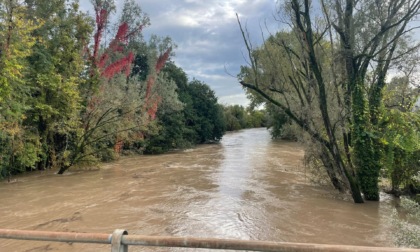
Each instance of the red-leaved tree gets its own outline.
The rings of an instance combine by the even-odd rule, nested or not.
[[[100,106],[103,101],[100,100],[101,92],[104,92],[104,86],[112,79],[118,75],[123,74],[128,78],[130,76],[134,59],[134,53],[129,49],[128,44],[129,40],[139,35],[144,27],[142,24],[130,29],[128,22],[123,22],[118,26],[118,30],[115,36],[105,48],[101,48],[103,35],[106,31],[106,27],[109,21],[110,13],[111,9],[107,1],[103,1],[97,0],[94,4],[96,27],[94,38],[93,51],[87,50],[91,65],[90,78],[99,82],[95,85],[99,87],[91,93],[91,97],[88,97],[87,110],[87,117]],[[152,92],[158,75],[168,59],[170,55],[172,48],[168,48],[165,52],[160,55],[157,60],[154,73],[149,74],[147,81],[146,93],[144,98],[142,110],[139,114],[147,113],[147,119],[142,122],[147,125],[151,121],[155,119],[157,110],[162,98],[157,94]],[[117,134],[114,146],[115,152],[120,153],[124,144],[122,139]],[[89,123],[86,123],[84,129],[89,129]]]
[[[155,84],[157,76],[160,72],[164,66],[170,55],[172,48],[170,47],[161,55],[159,57],[156,63],[155,68],[155,73],[157,74],[151,75],[150,75],[147,81],[147,85],[145,99],[145,104],[144,108],[147,109],[147,112],[149,116],[152,120],[155,119],[158,106],[162,99],[158,94],[153,94],[152,89]]]

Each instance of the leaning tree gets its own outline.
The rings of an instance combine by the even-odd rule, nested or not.
[[[410,40],[409,33],[415,29],[413,21],[420,8],[420,0],[388,0],[384,1],[372,0],[288,0],[279,5],[279,21],[287,26],[283,31],[271,36],[258,48],[253,48],[249,41],[249,36],[238,20],[249,56],[249,65],[242,68],[239,77],[241,85],[249,91],[263,98],[268,102],[282,109],[287,116],[303,130],[316,147],[318,157],[335,188],[341,191],[350,191],[355,202],[361,204],[364,200],[362,194],[366,200],[379,200],[378,180],[381,164],[380,160],[383,147],[378,137],[377,130],[380,122],[383,93],[389,73],[396,70],[407,56],[417,51],[418,45]]]

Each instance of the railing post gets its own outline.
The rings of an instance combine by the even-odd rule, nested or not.
[[[111,240],[111,252],[128,252],[128,245],[124,245],[121,243],[123,235],[127,235],[129,233],[125,230],[121,229],[117,229],[113,232]]]

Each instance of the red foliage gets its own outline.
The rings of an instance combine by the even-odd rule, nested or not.
[[[100,75],[109,79],[110,79],[119,73],[124,72],[127,77],[130,73],[130,66],[134,58],[132,51],[124,57],[114,62],[109,63],[110,54],[119,52],[120,53],[124,52],[125,47],[129,38],[134,35],[141,30],[141,27],[129,33],[129,25],[125,22],[120,25],[117,34],[103,54],[99,56],[99,48],[101,43],[102,35],[105,29],[106,23],[108,20],[108,14],[107,10],[102,7],[104,6],[95,6],[96,26],[96,31],[94,35],[94,39],[93,54],[89,56],[92,58],[93,67],[99,69]],[[90,54],[89,49],[85,50]],[[94,72],[92,68],[92,75]]]
[[[136,28],[129,31],[129,25],[125,22],[119,25],[117,33],[103,54],[99,56],[99,50],[101,42],[102,36],[104,32],[109,18],[109,14],[105,6],[95,5],[94,8],[96,20],[96,31],[94,35],[94,39],[93,52],[91,52],[87,46],[85,51],[89,56],[92,61],[93,67],[99,69],[102,76],[109,78],[113,78],[117,73],[124,72],[127,77],[130,73],[130,65],[134,59],[134,58],[131,52],[126,56],[114,62],[109,63],[110,54],[120,52],[118,53],[123,53],[129,39],[142,31],[144,25],[141,25]],[[94,68],[92,70],[92,77],[95,73]]]
[[[127,35],[129,27],[127,23],[125,22],[120,25],[117,33],[115,37],[110,44],[108,49],[113,52],[118,51],[122,51],[123,47],[120,45],[122,44],[126,45],[128,38],[126,35]]]
[[[127,35],[129,27],[127,23],[125,22],[124,21],[119,27],[118,31],[116,35],[115,40],[124,43],[126,43],[128,39]]]
[[[128,33],[129,27],[125,22],[120,25],[117,33],[115,37],[109,45],[108,49],[104,53],[101,57],[97,65],[100,70],[101,68],[101,76],[109,79],[113,78],[116,74],[124,72],[126,76],[129,76],[131,69],[131,64],[134,60],[134,56],[132,52],[130,52],[124,57],[116,61],[109,64],[109,65],[105,66],[109,58],[109,54],[112,53],[123,52],[129,38]],[[133,33],[129,33],[130,34],[134,35]]]
[[[149,76],[147,83],[146,94],[145,98],[146,100],[147,101],[151,95],[152,88],[154,84],[156,78],[154,77],[156,76]]]
[[[108,79],[112,78],[119,73],[123,73],[128,77],[131,71],[131,64],[134,59],[134,54],[130,52],[115,61],[111,61],[111,56],[113,56],[117,53],[124,53],[129,39],[137,34],[142,30],[143,26],[141,26],[129,32],[129,25],[125,22],[120,25],[117,33],[103,54],[99,55],[101,40],[107,24],[109,16],[106,6],[95,4],[94,8],[96,20],[96,31],[94,35],[94,40],[93,51],[92,53],[86,45],[85,51],[92,63],[91,73],[91,77],[95,76],[97,70],[99,71],[100,75]],[[87,107],[87,111],[94,111],[101,103],[100,99],[92,92]],[[124,144],[123,140],[117,138],[114,147],[115,152],[120,153]],[[99,85],[99,93],[104,92],[103,85]],[[86,130],[90,125],[85,125]],[[87,112],[86,115],[87,117],[90,112]]]
[[[131,51],[128,56],[129,58],[128,57],[128,62],[130,62],[130,64],[125,67],[125,74],[127,78],[130,74],[132,69],[131,67],[131,64],[134,60],[134,55]]]
[[[133,37],[134,36],[142,31],[143,27],[143,25],[140,25],[140,26],[135,29],[134,29],[129,33],[127,34],[127,38]]]
[[[93,53],[87,47],[86,52],[90,58],[92,63],[92,78],[98,69],[101,76],[110,79],[119,73],[123,73],[128,77],[131,71],[131,65],[134,60],[134,54],[130,52],[115,61],[111,61],[111,58],[118,53],[123,54],[127,47],[129,39],[135,36],[142,31],[143,26],[140,26],[130,31],[129,25],[124,22],[119,27],[116,35],[102,55],[99,55],[99,51],[102,37],[105,30],[109,14],[105,7],[106,6],[95,6],[96,26],[96,31],[94,37]],[[146,95],[143,110],[147,112],[151,121],[155,119],[159,104],[162,100],[161,97],[153,95],[152,90],[158,74],[164,66],[169,57],[172,48],[168,48],[162,55],[160,55],[155,66],[155,74],[149,76],[147,82]],[[100,105],[101,101],[93,93],[90,100],[88,103],[88,110],[93,111]],[[117,138],[114,147],[115,152],[120,153],[124,144],[123,140]],[[99,92],[104,92],[103,88],[99,87]]]
[[[97,64],[97,66],[99,69],[103,69],[105,66],[105,65],[109,58],[109,55],[107,53],[103,53],[105,54],[102,54]]]
[[[158,106],[161,100],[161,98],[159,95],[155,100],[151,107],[149,108],[147,112],[151,119],[152,120],[154,120],[156,118],[156,114],[158,109]]]
[[[93,59],[97,59],[100,43],[102,36],[108,17],[108,13],[105,9],[97,7],[96,9],[95,7],[96,23],[97,29],[95,34],[94,37],[94,44]]]
[[[160,56],[159,57],[155,66],[156,74],[160,74],[159,73],[165,64],[169,56],[172,49],[173,48],[168,48],[165,52],[165,53]],[[151,95],[152,88],[155,82],[156,78],[155,76],[150,76],[147,82],[146,95],[146,101],[147,103]]]
[[[129,38],[134,36],[142,30],[143,26],[139,26],[139,28],[135,29],[133,29],[130,33],[128,24],[125,22],[119,26],[118,31],[115,37],[111,43],[110,44],[108,48],[111,52],[123,52],[125,44],[126,46],[128,42]]]
[[[172,49],[173,48],[168,48],[165,52],[164,54],[160,55],[158,59],[155,67],[156,73],[159,73],[165,64],[169,57],[170,53]]]
[[[109,65],[102,71],[101,75],[106,78],[110,79],[120,72],[124,71],[127,77],[130,73],[131,69],[131,64],[134,59],[134,55],[131,51],[128,55],[114,62]]]
[[[155,66],[156,74],[156,75],[154,75],[149,76],[147,83],[146,93],[145,100],[145,108],[149,107],[150,103],[151,103],[152,89],[156,80],[156,76],[160,72],[169,57],[172,48],[168,48],[165,52],[164,54],[160,55]],[[155,119],[155,115],[157,111],[157,107],[161,100],[161,99],[162,98],[158,97],[153,104],[148,110],[148,114],[151,116],[152,120]]]
[[[120,52],[121,54],[124,50],[124,47],[122,46],[118,46],[116,47],[115,47],[113,51],[116,52]]]

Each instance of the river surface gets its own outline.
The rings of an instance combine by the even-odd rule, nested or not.
[[[110,233],[119,228],[126,229],[130,234],[225,238],[313,243],[379,246],[392,246],[389,219],[393,204],[392,199],[386,198],[380,202],[370,202],[363,204],[354,204],[350,201],[341,199],[330,189],[311,184],[302,162],[303,150],[298,143],[271,140],[268,130],[263,129],[252,129],[226,134],[220,144],[202,145],[196,148],[164,155],[128,157],[102,166],[100,170],[84,171],[71,171],[64,175],[57,175],[50,171],[14,177],[13,183],[0,182],[0,228],[54,231]],[[24,241],[0,239],[0,251],[110,251],[110,245]],[[184,249],[143,248],[131,246],[129,251],[193,251]]]

